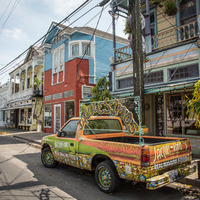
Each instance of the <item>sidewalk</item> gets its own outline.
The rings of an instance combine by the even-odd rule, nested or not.
[[[24,141],[25,142],[36,148],[40,148],[40,144],[42,137],[47,136],[52,134],[54,133],[46,133],[34,131],[25,131],[17,129],[10,129],[0,128],[0,134],[3,134],[8,136],[17,138]],[[188,190],[200,194],[200,179],[198,179],[198,170],[196,173],[192,175],[182,179],[180,181],[173,183],[169,184],[169,187],[181,189],[179,190]],[[200,140],[191,140],[192,151],[196,152],[195,153],[193,157],[193,160],[196,161],[200,161]]]

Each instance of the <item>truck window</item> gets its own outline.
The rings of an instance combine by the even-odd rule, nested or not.
[[[88,124],[85,125],[84,134],[85,135],[97,134],[112,133],[121,133],[123,131],[120,123],[119,120],[115,119],[97,119],[93,120],[89,120],[88,123]]]
[[[62,129],[60,133],[60,137],[73,138],[75,138],[76,134],[78,120],[73,120],[71,121],[65,125]]]

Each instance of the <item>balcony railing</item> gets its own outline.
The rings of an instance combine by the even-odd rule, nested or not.
[[[164,48],[172,46],[179,43],[191,40],[198,37],[198,26],[197,21],[195,21],[188,24],[174,28],[158,34],[152,37],[152,49],[155,50]],[[116,61],[117,63],[128,59],[132,57],[132,50],[130,46],[127,46],[116,50],[115,52],[116,56]]]
[[[119,49],[118,48],[115,52],[116,56],[116,62],[120,62],[127,59],[132,57],[132,50],[130,46],[127,46],[123,47]]]
[[[181,42],[184,42],[198,37],[198,26],[197,21],[195,21],[188,24],[171,29],[158,34],[152,37],[152,48],[155,49],[165,48]]]
[[[26,96],[34,94],[33,93],[33,88],[31,87],[25,90],[18,91],[18,92],[11,95],[10,95],[8,100],[14,100],[22,98]]]

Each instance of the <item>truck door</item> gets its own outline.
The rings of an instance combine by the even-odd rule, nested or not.
[[[78,120],[71,120],[61,129],[58,135],[58,137],[60,140],[61,146],[60,144],[59,149],[61,154],[60,155],[64,157],[64,163],[66,163],[70,165],[78,167],[79,165],[78,159],[76,159],[76,153],[78,149],[78,143],[75,139],[76,135],[77,127]]]

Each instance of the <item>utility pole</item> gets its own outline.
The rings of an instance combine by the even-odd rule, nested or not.
[[[130,13],[132,16],[132,38],[133,58],[133,74],[134,96],[139,96],[140,98],[140,106],[139,111],[140,109],[140,114],[141,124],[144,125],[145,117],[144,100],[145,102],[144,95],[144,81],[143,62],[143,56],[142,39],[141,20],[141,10],[140,8],[141,4],[140,0],[129,0],[130,12]],[[138,122],[137,118],[136,121]]]

